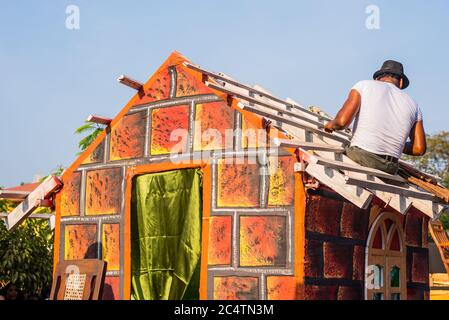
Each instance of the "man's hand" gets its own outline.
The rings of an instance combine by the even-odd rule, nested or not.
[[[324,130],[329,133],[333,133],[334,129],[334,120],[330,120],[332,121],[327,122],[324,127]]]

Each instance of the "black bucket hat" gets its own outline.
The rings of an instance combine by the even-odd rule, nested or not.
[[[373,79],[376,79],[383,74],[387,74],[385,73],[396,75],[402,78],[403,80],[403,85],[402,89],[404,89],[408,87],[410,82],[409,81],[408,77],[404,74],[404,69],[402,63],[392,60],[388,60],[383,63],[383,64],[380,70],[376,71],[373,76]]]

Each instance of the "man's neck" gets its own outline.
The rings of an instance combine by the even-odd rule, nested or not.
[[[398,84],[395,82],[395,80],[387,78],[379,80],[380,81],[390,83],[394,85],[399,88]]]

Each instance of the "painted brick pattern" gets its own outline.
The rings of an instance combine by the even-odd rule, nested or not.
[[[112,129],[111,134],[110,161],[142,157],[144,155],[145,145],[146,119],[146,111],[141,111],[133,114],[125,115],[117,125]]]
[[[225,216],[221,217],[217,216],[210,217],[209,247],[208,258],[209,265],[231,265],[231,251],[232,229],[232,216]]]
[[[295,281],[294,277],[284,276],[268,276],[267,279],[267,300],[296,300],[296,288]]]
[[[231,163],[226,163],[226,160],[220,160],[217,171],[218,184],[217,195],[217,207],[259,207],[259,187],[260,181],[259,166],[256,164],[250,164],[247,160],[242,160],[243,164]]]
[[[288,206],[293,204],[294,196],[294,167],[295,159],[291,156],[282,156],[284,157],[269,158],[269,167],[270,177],[269,182],[268,205],[271,206]]]
[[[115,214],[120,213],[121,207],[120,209],[122,194],[122,168],[111,168],[109,169],[105,169],[90,171],[87,172],[86,192],[86,215],[92,215]]]
[[[103,224],[102,237],[102,254],[103,258],[107,263],[107,270],[120,270],[120,224]]]
[[[63,181],[64,187],[61,193],[61,215],[63,216],[80,215],[80,202],[81,180],[81,172],[74,172],[67,181]]]
[[[88,157],[84,160],[83,164],[91,164],[96,163],[103,162],[104,158],[105,148],[105,139],[103,139],[97,146],[92,153],[88,155]]]
[[[240,266],[285,266],[286,262],[286,224],[285,217],[270,216],[240,216]]]
[[[188,132],[189,128],[189,111],[190,107],[186,104],[181,106],[176,106],[157,109],[152,109],[151,141],[151,155],[160,155],[181,152],[185,152],[188,147],[189,136]]]
[[[214,287],[214,300],[257,300],[259,297],[259,292],[258,283],[259,281],[257,277],[240,277],[231,276],[227,277],[214,277],[213,281]]]
[[[234,109],[230,108],[226,103],[222,102],[211,102],[213,103],[201,104],[196,105],[195,118],[194,145],[194,151],[207,150],[222,150],[220,149],[232,150],[233,146],[234,113]]]
[[[83,225],[69,225],[65,226],[65,236],[64,259],[67,260],[73,260],[91,258],[97,258],[97,245],[98,247],[97,238],[97,226],[94,224],[87,224]]]

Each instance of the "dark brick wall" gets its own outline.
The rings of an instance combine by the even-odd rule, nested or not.
[[[305,299],[364,299],[365,248],[370,226],[375,217],[370,217],[370,209],[363,210],[350,203],[327,187],[323,186],[316,190],[308,190],[305,220],[306,237],[305,248]],[[408,299],[428,299],[428,271],[427,228],[428,218],[417,210],[412,208],[405,216],[398,214],[403,224],[405,235],[407,259],[406,258],[407,285]],[[382,205],[381,200],[377,199],[372,205]],[[389,206],[382,210],[394,212]]]
[[[364,251],[366,238],[368,233],[369,210],[362,210],[347,201],[329,189],[321,187],[318,191],[308,190],[307,205],[305,219],[306,238],[305,249],[305,289],[304,298],[311,300],[320,299],[333,300],[338,299],[342,300],[363,299]]]

